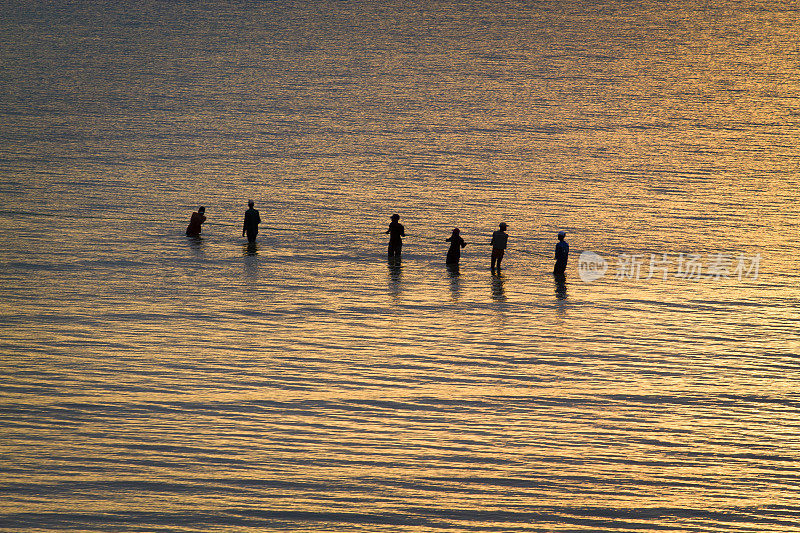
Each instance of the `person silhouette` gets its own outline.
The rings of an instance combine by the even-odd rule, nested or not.
[[[404,226],[398,222],[400,218],[398,214],[393,214],[391,217],[391,221],[388,229],[385,233],[390,235],[388,247],[388,258],[391,260],[398,260],[401,258],[402,244],[403,244],[402,239],[405,235]]]
[[[493,232],[491,243],[493,248],[491,258],[491,271],[495,272],[495,266],[499,271],[505,250],[507,246],[508,236],[506,232],[507,226],[505,222],[499,223],[499,230]]]
[[[206,221],[205,210],[205,206],[200,206],[197,212],[193,212],[189,223],[186,229],[186,235],[195,237],[199,236],[201,232],[201,228],[202,224]]]
[[[565,240],[566,232],[562,230],[558,234],[558,238],[559,242],[556,244],[555,251],[555,264],[553,273],[556,275],[564,275],[567,263],[569,251],[569,245]]]
[[[249,243],[254,243],[258,233],[258,225],[261,221],[259,211],[254,208],[254,202],[252,199],[248,201],[248,209],[245,213],[244,218],[242,234],[243,238],[246,234]]]
[[[446,258],[446,264],[450,265],[459,263],[461,252],[461,248],[465,247],[466,243],[460,235],[460,231],[459,228],[453,228],[451,237],[446,239],[446,242],[451,242]]]

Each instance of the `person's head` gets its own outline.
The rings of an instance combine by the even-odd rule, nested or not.
[[[398,221],[400,217],[399,214],[394,214],[391,216],[391,220],[396,222],[397,221]]]
[[[563,231],[559,231],[558,235],[558,239],[561,241],[563,241],[566,235],[566,232],[562,230]]]
[[[204,206],[200,206],[198,209],[198,211],[201,215],[202,214],[205,212],[205,208]]]
[[[501,222],[499,225],[499,227],[501,231],[505,231],[507,228],[507,224],[505,222]]]
[[[460,234],[460,229],[456,227],[452,231],[452,235],[454,235],[455,236]]]
[[[254,206],[254,202],[251,198],[249,201],[248,199],[248,206],[252,208]]]

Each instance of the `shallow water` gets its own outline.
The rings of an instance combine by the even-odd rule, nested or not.
[[[0,90],[0,373],[0,529],[12,531],[797,531],[800,404],[798,393],[798,162],[797,11],[782,4],[529,3],[281,2],[106,4],[80,3],[3,6]],[[408,234],[401,265],[387,264],[385,229],[393,212],[400,213]],[[509,223],[510,245],[499,276],[488,273],[489,237],[501,220]],[[555,234],[563,228],[572,249],[565,287],[550,275]],[[239,237],[246,199],[254,198],[264,221],[255,250]],[[443,265],[450,231],[457,225],[468,243],[457,273]],[[588,250],[607,260],[606,276],[585,283],[578,257]],[[201,240],[182,235],[191,213],[201,203],[209,209]],[[700,253],[701,276],[683,277],[678,260]],[[727,275],[711,276],[715,255],[729,261]],[[626,255],[641,256],[640,275],[624,269]],[[735,273],[739,258],[757,271]]]

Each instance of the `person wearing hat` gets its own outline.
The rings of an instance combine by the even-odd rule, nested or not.
[[[386,233],[390,235],[388,247],[388,256],[389,260],[399,260],[401,257],[402,244],[402,239],[405,235],[404,226],[398,222],[400,217],[398,213],[391,216],[391,222]]]
[[[507,247],[508,236],[506,232],[507,226],[505,222],[499,223],[499,230],[493,232],[491,243],[493,248],[491,258],[491,271],[494,272],[496,267],[498,271],[499,271],[506,247]]]
[[[261,221],[259,211],[254,208],[254,202],[252,199],[248,201],[248,209],[245,213],[244,218],[242,236],[246,234],[249,243],[254,243],[258,232],[258,225]]]
[[[560,276],[564,275],[567,263],[569,251],[569,245],[565,240],[566,232],[562,230],[558,234],[558,239],[560,241],[556,244],[555,251],[555,258],[554,275]]]
[[[201,232],[201,225],[206,221],[205,210],[205,206],[200,206],[197,212],[192,213],[191,218],[189,224],[186,229],[186,236],[198,237]]]

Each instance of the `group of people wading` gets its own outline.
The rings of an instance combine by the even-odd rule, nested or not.
[[[394,213],[386,233],[389,237],[388,250],[388,259],[394,263],[400,260],[405,232],[404,226],[399,222],[400,216]],[[493,232],[491,240],[492,247],[490,269],[493,273],[500,270],[502,261],[508,244],[507,223],[501,222],[498,230]],[[247,236],[249,244],[255,243],[258,232],[258,226],[261,221],[259,211],[254,208],[254,200],[248,200],[248,209],[245,213],[241,236]],[[569,251],[569,244],[565,241],[566,231],[560,231],[555,249],[555,258],[554,274],[558,276],[564,275],[567,263]],[[456,265],[460,262],[461,250],[467,244],[461,236],[459,228],[454,228],[450,237],[445,240],[450,243],[445,262],[450,265]],[[200,235],[202,224],[206,221],[205,206],[200,206],[197,211],[192,214],[190,222],[186,230],[186,235],[196,237]]]
[[[492,247],[490,269],[493,273],[500,270],[502,261],[508,242],[508,236],[506,232],[508,225],[504,222],[500,222],[498,230],[494,231],[490,243]],[[406,236],[404,226],[399,221],[399,214],[393,214],[388,228],[386,232],[389,236],[388,257],[390,261],[399,261],[403,243],[402,238]],[[559,276],[564,275],[567,263],[569,251],[569,245],[565,240],[566,232],[562,230],[558,234],[558,242],[555,248],[555,264],[553,274]],[[461,236],[459,228],[454,228],[450,237],[445,240],[450,243],[445,262],[449,265],[457,265],[460,259],[461,251],[467,244]]]
[[[258,232],[258,226],[261,222],[259,211],[254,208],[254,200],[248,200],[248,208],[244,215],[244,220],[242,230],[242,237],[246,236],[250,244],[255,243]],[[202,229],[202,224],[206,221],[205,210],[205,206],[200,206],[196,212],[192,213],[189,224],[186,229],[186,235],[190,237],[199,237]]]

